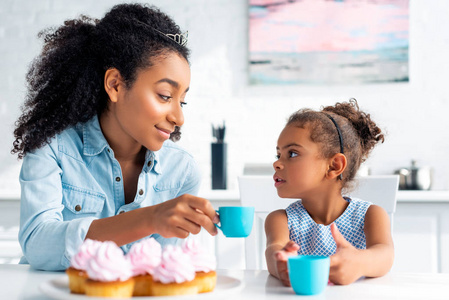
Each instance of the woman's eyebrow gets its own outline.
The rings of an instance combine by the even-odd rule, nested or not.
[[[178,90],[179,86],[178,82],[175,81],[168,78],[163,78],[156,82],[156,83],[160,83],[165,82],[171,85]]]
[[[174,88],[179,89],[179,85],[178,82],[175,81],[168,78],[163,78],[156,82],[156,83],[160,83],[165,82],[169,84],[174,87]],[[185,91],[184,93],[188,92],[189,88],[189,86]]]

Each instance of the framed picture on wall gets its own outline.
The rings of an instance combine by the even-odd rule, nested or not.
[[[249,82],[254,85],[277,84],[301,84],[316,85],[339,84],[358,84],[404,82],[409,82],[409,0],[249,0]]]

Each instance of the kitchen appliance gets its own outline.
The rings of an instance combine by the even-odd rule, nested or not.
[[[419,167],[416,161],[412,159],[410,168],[402,168],[395,171],[395,174],[398,174],[400,176],[399,185],[399,190],[430,190],[432,183],[433,172],[432,168],[427,166]]]

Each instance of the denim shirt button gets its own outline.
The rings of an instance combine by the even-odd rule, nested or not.
[[[120,177],[116,177],[116,181],[119,182],[121,181],[121,178]]]
[[[80,205],[76,205],[75,207],[75,211],[79,212],[80,210],[81,212],[81,208],[82,209]]]
[[[140,194],[138,195],[143,195],[144,193],[143,189],[140,189],[138,193]]]
[[[122,211],[119,212],[119,214],[122,214],[126,212],[122,210]]]
[[[151,159],[149,162],[148,160],[147,166],[150,167],[151,167],[152,163]]]

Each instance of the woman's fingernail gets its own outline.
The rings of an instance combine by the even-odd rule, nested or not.
[[[213,221],[214,225],[215,224],[219,223],[219,219],[218,215],[215,215]]]

